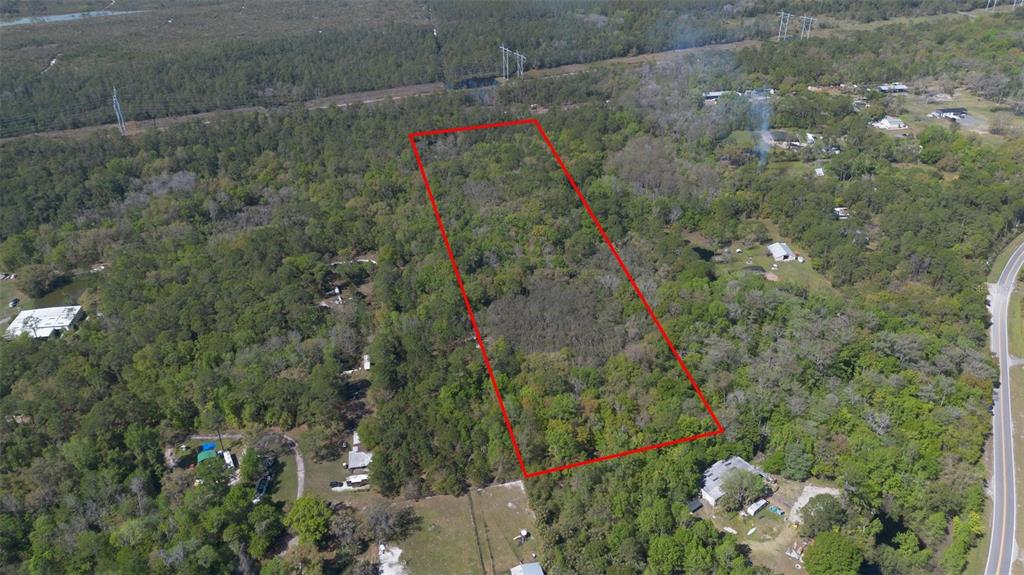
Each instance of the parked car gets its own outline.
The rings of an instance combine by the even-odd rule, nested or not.
[[[270,475],[263,475],[257,483],[255,490],[255,496],[252,502],[254,505],[259,503],[264,495],[265,495],[270,483]]]
[[[339,488],[344,486],[346,482],[340,481],[330,481],[330,485],[329,483],[330,488]]]
[[[19,305],[20,301],[20,299],[18,298],[14,298],[9,301],[8,307],[10,308],[14,308]]]

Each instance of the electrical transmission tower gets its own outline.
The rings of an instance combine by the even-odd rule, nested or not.
[[[513,52],[502,44],[500,47],[502,59],[502,76],[506,81],[509,77],[509,59]]]
[[[525,55],[501,45],[500,47],[502,58],[502,77],[507,80],[512,72],[510,65],[510,58],[515,58],[516,73],[517,77],[521,77],[525,68],[525,63],[526,59]]]
[[[1014,0],[1012,6],[1015,11],[1018,7],[1024,7],[1024,0]]]
[[[113,91],[112,102],[116,117],[119,131],[124,137],[127,133],[125,122],[121,107],[116,88],[114,86]]]
[[[789,22],[792,14],[782,11],[778,12],[778,14],[780,17],[780,22],[778,38],[781,41],[786,39],[789,37],[788,30]]]
[[[987,0],[986,9],[986,10],[990,10],[994,9],[997,5],[998,4],[998,0]],[[1016,6],[1016,0],[1014,5]]]
[[[517,71],[517,77],[522,77],[525,66],[526,57],[522,54],[517,51],[513,52],[513,54],[516,59]]]
[[[810,38],[811,30],[816,19],[812,17],[806,16],[801,16],[800,19],[801,27],[800,34],[800,38],[805,39]]]

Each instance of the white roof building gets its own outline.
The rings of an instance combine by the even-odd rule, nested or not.
[[[786,243],[778,242],[769,245],[767,248],[771,255],[775,261],[788,261],[796,259],[796,257],[794,253]]]
[[[878,86],[879,91],[885,93],[903,93],[908,91],[908,86],[902,83],[886,83]]]
[[[61,307],[42,308],[22,311],[15,318],[8,327],[5,334],[5,338],[12,339],[25,333],[34,338],[45,338],[60,334],[61,332],[70,328],[82,318],[83,314],[81,306],[65,306]]]
[[[348,458],[347,462],[349,470],[360,469],[368,467],[372,460],[372,452],[366,452],[350,451],[348,454]]]
[[[909,127],[899,118],[887,115],[880,120],[871,124],[873,126],[880,129],[889,130],[903,130]]]
[[[510,575],[544,575],[543,569],[539,563],[534,562],[534,563],[523,564],[513,567],[510,572]]]
[[[718,461],[704,472],[704,484],[701,490],[701,497],[711,505],[714,506],[724,493],[722,486],[725,477],[734,470],[744,470],[758,475],[768,481],[772,480],[771,476],[737,456],[733,456],[728,459]]]

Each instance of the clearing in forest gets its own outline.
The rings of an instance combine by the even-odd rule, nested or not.
[[[611,217],[618,233],[644,223],[617,209],[614,193],[586,199],[536,118],[509,122],[413,133],[409,136],[468,317],[470,326],[506,424],[519,465],[526,478],[719,434],[724,430],[643,292],[654,288],[649,277],[636,280],[625,260],[643,268],[643,249],[631,250],[623,257],[600,220]]]

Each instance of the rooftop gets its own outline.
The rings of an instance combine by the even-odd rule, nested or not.
[[[350,451],[348,454],[348,470],[363,468],[367,467],[372,460],[372,453],[368,452]]]
[[[81,312],[81,306],[65,306],[25,310],[19,313],[7,328],[5,337],[13,338],[25,333],[35,338],[46,338],[70,327],[78,320]]]
[[[512,568],[509,575],[545,575],[539,563],[533,562],[535,563],[521,564]]]
[[[705,471],[703,491],[715,501],[723,495],[722,484],[725,477],[731,472],[738,469],[754,473],[766,479],[771,479],[765,472],[747,462],[742,458],[738,456],[733,456],[725,460],[718,461]]]

